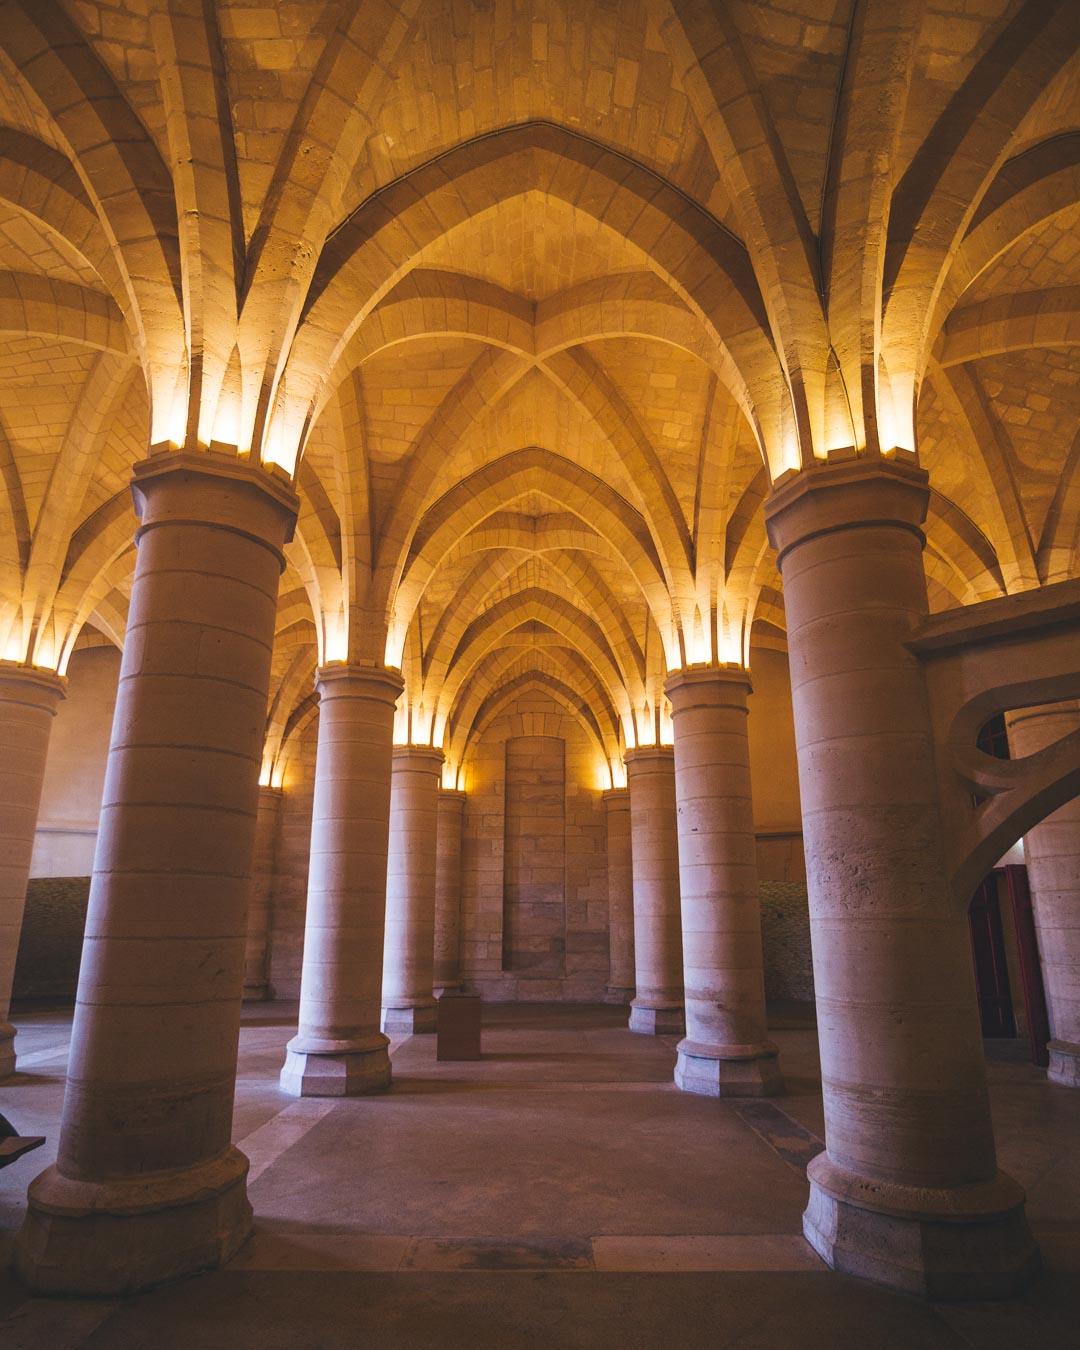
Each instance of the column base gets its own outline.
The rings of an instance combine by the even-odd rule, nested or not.
[[[780,1069],[777,1046],[767,1043],[756,1046],[715,1046],[683,1040],[678,1045],[674,1081],[679,1090],[711,1097],[756,1097],[780,1095],[784,1090],[784,1080]]]
[[[631,986],[608,984],[605,989],[605,1002],[617,1005],[625,1005],[630,1003],[634,997],[635,987]]]
[[[631,1032],[647,1035],[683,1035],[685,1031],[685,1020],[683,1005],[671,1005],[659,1008],[640,1006],[636,1000],[631,1003],[628,1027]]]
[[[383,1034],[375,1033],[358,1041],[321,1040],[300,1035],[293,1038],[286,1047],[286,1059],[279,1077],[279,1087],[291,1095],[299,1097],[339,1097],[363,1095],[380,1091],[389,1086],[392,1074],[388,1050],[388,1040]]]
[[[13,1265],[21,1280],[41,1293],[80,1296],[126,1295],[222,1265],[234,1255],[252,1231],[252,1209],[246,1195],[247,1158],[232,1147],[221,1158],[196,1168],[101,1183],[78,1181],[63,1176],[53,1165],[30,1183],[27,1213],[14,1245]]]
[[[1039,1269],[1040,1256],[1025,1219],[1023,1189],[1003,1172],[987,1182],[949,1188],[923,1188],[869,1179],[835,1165],[823,1152],[807,1168],[811,1196],[803,1218],[803,1232],[809,1243],[832,1269],[912,1294],[941,1299],[1000,1299],[1016,1295]]]
[[[1047,1080],[1058,1085],[1071,1088],[1080,1088],[1080,1044],[1054,1040],[1048,1042],[1049,1060],[1047,1071]]]
[[[443,983],[436,983],[433,990],[434,995],[436,1000],[446,994],[454,994],[462,990],[464,981],[461,978]]]
[[[389,1035],[408,1035],[432,1033],[436,1032],[437,1006],[433,1003],[410,1007],[387,1007],[382,1009],[382,1030]]]
[[[15,1046],[16,1029],[14,1025],[6,1021],[0,1023],[0,1081],[6,1079],[14,1074],[17,1068]]]
[[[255,1002],[266,1001],[269,996],[269,986],[265,981],[257,983],[245,983],[243,990],[242,996],[243,1002]]]

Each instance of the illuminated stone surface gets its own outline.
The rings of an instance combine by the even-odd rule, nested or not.
[[[0,24],[0,998],[10,989],[26,883],[98,850],[58,1162],[35,1185],[16,1260],[27,1281],[52,1293],[117,1292],[222,1262],[248,1229],[243,1163],[228,1139],[241,999],[300,1000],[280,1086],[297,1097],[365,1094],[390,1083],[386,1035],[430,1022],[435,989],[463,987],[490,1002],[629,1003],[630,1029],[662,1039],[685,1029],[672,1098],[774,1091],[781,1083],[762,1004],[758,883],[808,887],[829,1149],[812,1166],[807,1231],[836,1267],[909,1290],[975,1297],[1019,1284],[1034,1264],[1019,1189],[997,1175],[964,910],[985,875],[1024,834],[1052,1033],[1047,1091],[1077,1085],[1077,741],[1049,734],[1080,695],[1080,321],[1080,188],[1076,168],[1080,11],[1074,0],[927,6],[912,0],[627,0],[361,0],[346,5],[260,0],[11,0]],[[103,643],[124,653],[103,808],[85,800],[104,770]],[[703,710],[685,691],[707,670],[747,673],[757,692]],[[1004,714],[1038,752],[1004,762],[978,748],[986,723]],[[1003,940],[1012,985],[986,995],[1024,1019],[1016,944]],[[0,1029],[0,1074],[13,1069],[8,1023]]]

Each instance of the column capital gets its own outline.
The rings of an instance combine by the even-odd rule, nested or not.
[[[602,791],[601,797],[607,809],[629,809],[629,787],[613,787]]]
[[[407,763],[418,769],[428,769],[433,772],[440,771],[445,760],[445,755],[441,748],[425,745],[407,743],[393,746],[393,759],[395,767]]]
[[[393,668],[344,662],[329,662],[317,668],[316,675],[316,686],[321,699],[334,698],[366,699],[383,702],[393,706],[404,690],[404,681],[399,670]]]
[[[652,765],[668,766],[674,768],[674,746],[661,744],[639,746],[625,752],[623,758],[628,771],[634,768],[646,768]]]
[[[0,702],[21,704],[55,714],[60,702],[66,695],[68,680],[54,671],[16,663],[0,662]]]
[[[137,542],[150,529],[171,524],[207,525],[245,536],[273,550],[284,569],[283,546],[292,539],[300,501],[286,478],[227,453],[183,450],[155,452],[134,466],[131,488],[139,523],[135,536]]]
[[[672,705],[673,716],[694,707],[713,706],[737,708],[746,711],[746,698],[752,691],[750,673],[744,666],[733,664],[693,666],[671,671],[665,680],[664,689]]]
[[[438,799],[441,805],[444,801],[447,805],[463,806],[467,798],[467,794],[464,789],[454,788],[448,788],[440,786],[438,793]]]
[[[879,459],[860,459],[809,466],[775,488],[766,503],[765,518],[770,543],[778,551],[778,567],[791,548],[818,536],[844,530],[885,525],[908,530],[925,544],[922,524],[925,519],[929,498],[928,474],[908,456]]]

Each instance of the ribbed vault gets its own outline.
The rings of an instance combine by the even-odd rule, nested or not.
[[[281,588],[265,772],[280,779],[313,703],[315,666],[336,659],[400,666],[406,678],[398,735],[445,745],[453,779],[474,736],[521,690],[541,687],[580,721],[610,771],[628,746],[665,736],[664,675],[687,662],[750,660],[751,644],[783,645],[783,595],[761,514],[772,481],[829,454],[916,448],[932,479],[926,566],[932,605],[943,609],[1076,576],[1080,498],[1080,148],[1076,6],[1063,0],[1021,0],[946,25],[909,0],[791,7],[667,0],[536,1],[526,25],[511,1],[328,4],[301,36],[274,5],[139,0],[120,33],[90,20],[94,7],[7,0],[0,26],[0,656],[62,669],[86,624],[122,643],[133,559],[130,471],[152,446],[211,446],[261,460],[293,478],[303,505]]]

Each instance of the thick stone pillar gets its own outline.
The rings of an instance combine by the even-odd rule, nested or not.
[[[669,746],[646,746],[627,752],[625,759],[628,775],[632,860],[636,994],[631,1003],[629,1030],[643,1034],[679,1034],[684,1031],[683,990],[678,852],[673,749]]]
[[[922,529],[928,498],[927,477],[908,458],[830,464],[805,470],[774,492],[767,509],[768,533],[779,554],[786,607],[809,892],[827,1147],[807,1168],[811,1191],[803,1232],[834,1268],[912,1292],[945,1297],[1002,1297],[1020,1287],[1038,1263],[1018,1184],[997,1170],[966,917],[949,895],[927,694],[922,668],[904,642],[927,612]]]
[[[261,785],[259,789],[252,885],[248,911],[244,982],[244,1001],[262,1001],[268,997],[268,974],[272,895],[276,862],[277,832],[282,794],[280,789]]]
[[[259,776],[282,550],[295,522],[297,499],[281,478],[213,453],[156,454],[136,467],[133,490],[140,520],[136,565],[108,760],[75,1015],[57,1161],[30,1185],[28,1212],[15,1246],[15,1268],[34,1289],[73,1294],[121,1294],[222,1263],[245,1241],[252,1217],[244,1186],[248,1161],[230,1142]]]
[[[631,850],[631,813],[629,789],[616,787],[602,793],[606,819],[608,912],[609,920],[609,975],[607,991],[610,1002],[627,1003],[633,998],[635,990],[633,872]]]
[[[686,1037],[679,1045],[674,1081],[682,1090],[710,1096],[762,1096],[784,1090],[776,1046],[767,1039],[761,929],[747,726],[749,675],[744,669],[702,667],[675,672],[665,682],[673,713],[686,1027]]]
[[[356,1096],[385,1088],[391,1080],[388,1041],[379,1026],[384,931],[394,709],[404,684],[398,671],[340,663],[324,666],[318,671],[319,723],[298,1034],[289,1042],[280,1080],[283,1090],[298,1096]]]
[[[460,973],[460,944],[462,877],[462,833],[466,794],[461,790],[439,788],[437,803],[434,942],[434,988],[437,993],[460,988],[462,984]]]
[[[434,1032],[436,1025],[434,985],[436,845],[439,785],[444,755],[440,749],[409,745],[394,747],[391,807],[391,832],[387,871],[387,916],[383,972],[383,1029],[392,1035]]]
[[[1048,1079],[1063,1086],[1080,1088],[1080,796],[1051,814],[1024,837],[1024,850],[1052,1038],[1049,1044]],[[1036,753],[1080,728],[1080,708],[1075,701],[1012,712],[1007,717],[1010,746],[1016,758]]]
[[[15,1028],[10,1022],[10,1001],[52,722],[66,688],[66,681],[52,672],[0,662],[0,1081],[16,1071]]]

